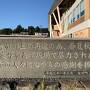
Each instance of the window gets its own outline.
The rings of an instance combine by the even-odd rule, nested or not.
[[[68,35],[68,38],[73,38],[73,34],[72,33]]]
[[[73,19],[73,22],[75,22],[75,16]]]
[[[84,0],[81,0],[80,5],[80,16],[83,16],[84,14]]]
[[[82,11],[80,15],[83,16],[84,15],[84,11]]]
[[[71,24],[73,23],[73,14],[72,12],[69,16],[69,21],[68,19],[70,25]]]
[[[77,9],[77,19],[81,18],[80,17],[80,4],[78,4]]]
[[[68,22],[70,25],[70,14],[68,18]]]
[[[75,8],[73,14],[74,12],[73,16],[74,14],[73,21],[74,23],[77,19],[77,7]]]
[[[71,24],[73,23],[82,16],[83,16],[85,12],[84,9],[84,0],[80,0],[80,2],[76,7],[70,14],[68,17],[68,23]]]
[[[70,38],[74,37],[72,36],[74,35],[70,34]]]
[[[80,15],[79,17],[79,13],[77,16],[77,19],[79,19]]]

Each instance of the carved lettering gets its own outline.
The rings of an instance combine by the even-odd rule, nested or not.
[[[71,76],[75,75],[77,76],[84,75],[88,75],[89,78],[90,74],[90,41],[88,40],[67,40],[63,41],[61,40],[57,40],[45,39],[47,40],[39,39],[29,39],[31,38],[25,39],[16,38],[14,39],[0,39],[0,70],[2,73],[0,73],[0,76],[4,76],[3,75],[4,72],[5,73],[4,77],[10,77],[10,76],[19,78],[16,76],[23,77],[32,77],[37,76],[36,74],[38,73],[38,77],[43,77],[44,73],[44,72],[48,75],[57,76],[62,75],[60,76],[67,75],[65,76],[71,75]],[[24,73],[28,72],[28,74],[27,75]],[[16,73],[17,75],[14,74]],[[47,72],[48,71],[50,72]]]

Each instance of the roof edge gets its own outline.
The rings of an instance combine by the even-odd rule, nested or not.
[[[51,14],[55,9],[63,0],[54,0],[53,5],[52,3],[51,9],[50,9],[48,14]]]

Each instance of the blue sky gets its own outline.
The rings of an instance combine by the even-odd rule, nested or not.
[[[49,11],[52,4],[52,1],[54,0],[0,0],[0,28],[14,28],[19,24],[26,28],[30,25],[35,26],[48,27],[48,11]]]

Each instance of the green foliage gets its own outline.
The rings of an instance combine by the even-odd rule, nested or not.
[[[24,28],[20,25],[16,25],[18,26],[14,29],[13,33],[18,34],[19,34],[24,31]]]
[[[36,90],[41,90],[41,85],[38,85],[38,89]]]
[[[28,26],[28,34],[31,35],[35,35],[35,28],[32,26]]]
[[[5,28],[0,30],[0,34],[4,35],[17,34],[21,34],[25,33],[31,35],[35,35],[35,32],[40,33],[49,33],[48,28],[39,28],[39,27],[38,25],[35,29],[33,26],[28,26],[28,29],[24,29],[21,25],[17,25],[17,27],[13,30],[10,28]]]
[[[38,85],[38,89],[36,90],[45,90],[44,81],[44,79],[41,84]]]
[[[40,28],[38,26],[35,28],[35,32],[40,32]]]
[[[8,35],[12,34],[12,29],[8,28],[5,28],[0,30],[0,34],[4,35]]]
[[[44,88],[44,79],[41,84],[41,90],[44,90],[45,86]]]

